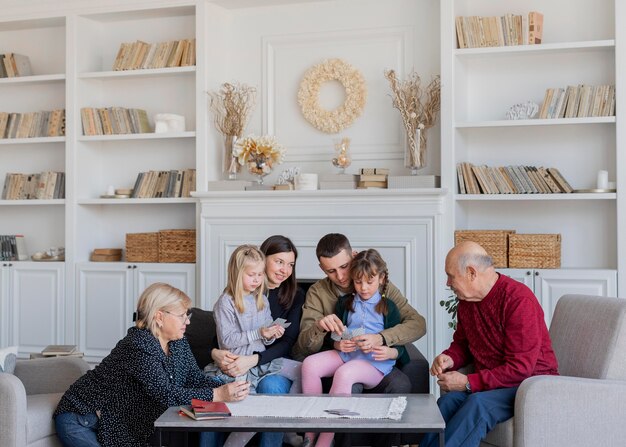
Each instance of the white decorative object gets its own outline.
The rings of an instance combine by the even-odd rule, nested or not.
[[[300,174],[300,167],[293,167],[282,171],[277,180],[276,184],[281,185],[285,185],[289,184],[294,185],[295,181],[295,177]]]
[[[309,69],[302,79],[298,93],[298,102],[305,119],[312,125],[320,131],[331,134],[339,132],[352,124],[363,112],[367,96],[367,90],[365,80],[360,71],[341,59],[329,59]],[[345,90],[345,103],[333,110],[325,110],[319,103],[319,94],[322,84],[331,81],[339,81]]]
[[[317,174],[306,173],[302,173],[295,176],[295,190],[318,190],[318,178]]]
[[[609,185],[608,178],[608,171],[604,170],[599,170],[597,176],[597,189],[608,189],[608,183]]]
[[[172,114],[168,113],[163,113],[154,115],[155,127],[155,133],[180,132],[185,132],[185,117],[181,115]]]
[[[506,119],[510,120],[532,119],[539,111],[539,106],[535,103],[531,101],[528,101],[524,103],[519,103],[512,106],[506,114]]]

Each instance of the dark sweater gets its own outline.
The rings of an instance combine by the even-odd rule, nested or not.
[[[558,366],[544,318],[544,313],[536,297],[526,285],[500,274],[498,280],[484,299],[479,302],[469,302],[460,300],[458,306],[458,323],[451,346],[444,352],[454,360],[454,371],[473,361],[476,372],[468,376],[472,391],[479,391],[517,386],[526,378],[538,375],[558,375]]]

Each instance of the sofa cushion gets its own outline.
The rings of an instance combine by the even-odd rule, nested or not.
[[[0,372],[4,372],[6,373],[13,374],[14,372],[17,356],[18,346],[13,346],[1,349],[0,350]]]
[[[56,433],[54,423],[52,416],[63,394],[64,393],[52,393],[50,394],[36,394],[27,396],[27,440],[28,444],[55,434]]]
[[[216,329],[212,311],[207,311],[197,308],[192,308],[191,311],[193,315],[187,328],[185,334],[198,365],[202,369],[208,364],[212,362],[210,352],[212,346],[216,345]]]
[[[480,445],[509,446],[513,446],[514,418],[512,418],[504,422],[497,424],[493,430],[487,434],[487,435]]]

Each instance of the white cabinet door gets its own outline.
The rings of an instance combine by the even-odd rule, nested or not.
[[[82,263],[77,266],[77,284],[80,320],[79,337],[80,348],[90,360],[98,361],[107,355],[119,340],[125,336],[129,327],[133,325],[133,316],[138,298],[145,288],[156,282],[164,282],[185,291],[195,303],[195,264]]]
[[[536,269],[537,275],[534,276],[535,282],[534,287],[535,293],[540,301],[544,310],[547,323],[549,326],[556,304],[562,295],[569,294],[581,294],[603,296],[616,296],[617,292],[617,274],[615,270],[593,269]]]
[[[64,263],[11,262],[9,267],[5,267],[4,279],[8,279],[5,289],[7,293],[8,337],[8,345],[19,345],[19,354],[39,352],[49,344],[59,344],[63,342],[65,290]]]
[[[133,293],[133,270],[131,265],[124,263],[84,263],[77,266],[77,295],[79,306],[79,346],[89,360],[100,359],[106,356],[126,332],[132,319],[132,313],[128,316],[128,310],[132,307]]]
[[[523,283],[527,286],[532,290],[534,290],[534,276],[535,270],[531,269],[495,269],[500,273],[510,277],[518,281]]]

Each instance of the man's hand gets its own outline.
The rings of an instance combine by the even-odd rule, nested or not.
[[[334,342],[334,346],[336,350],[347,353],[356,351],[357,347],[355,342],[351,340],[340,340],[342,341],[338,341]]]
[[[433,376],[438,376],[442,374],[447,370],[454,366],[454,362],[451,357],[445,354],[439,354],[434,360],[429,373]]]
[[[257,365],[259,358],[257,354],[251,354],[253,355],[242,356],[238,356],[237,359],[231,362],[223,368],[221,367],[222,372],[232,377],[242,376],[248,372],[251,368]]]
[[[466,391],[466,385],[468,382],[468,376],[457,371],[451,371],[437,375],[437,382],[440,387],[442,391]]]
[[[327,332],[335,332],[337,335],[341,335],[344,331],[345,328],[341,320],[334,314],[330,314],[316,321],[316,326],[321,330]]]
[[[397,359],[399,354],[397,349],[392,347],[384,346],[375,346],[371,351],[373,355],[374,360],[379,361],[392,360]]]
[[[358,347],[362,352],[367,353],[372,352],[373,348],[378,346],[382,346],[382,336],[379,334],[365,334],[352,338],[357,344]]]

